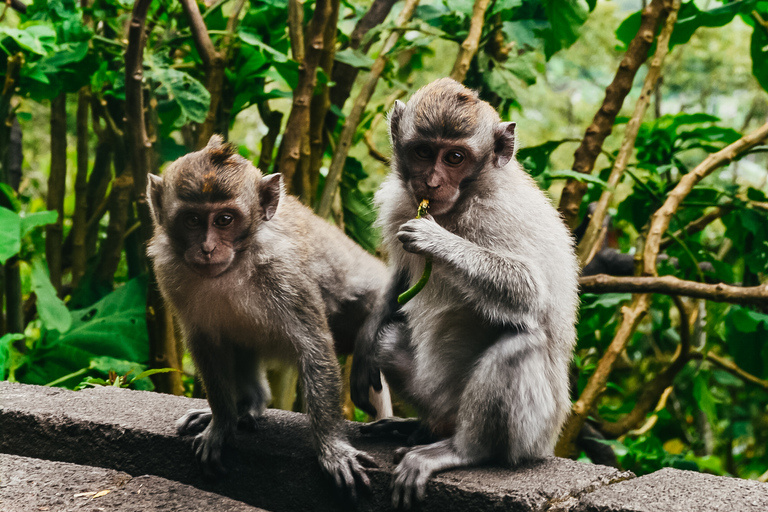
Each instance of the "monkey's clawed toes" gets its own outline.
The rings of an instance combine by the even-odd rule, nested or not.
[[[397,449],[396,449],[393,456],[393,463],[395,464],[399,464],[403,459],[407,453],[413,449],[414,448],[408,447],[402,447]]]
[[[195,437],[193,444],[193,448],[201,470],[206,477],[214,479],[227,474],[227,470],[223,462],[224,435],[212,432],[210,427]]]
[[[203,409],[194,409],[190,410],[176,422],[177,433],[180,435],[186,435],[197,434],[205,430],[212,418],[212,413],[210,408]]]
[[[341,453],[321,455],[320,462],[323,469],[332,479],[341,499],[356,506],[358,495],[358,486],[370,494],[371,486],[370,480],[364,469],[363,465],[370,467],[378,467],[375,461],[366,454],[348,446],[341,446]]]
[[[426,493],[426,489],[429,473],[425,471],[417,464],[409,464],[401,463],[395,470],[392,486],[392,502],[394,508],[410,509],[415,503],[424,499]]]

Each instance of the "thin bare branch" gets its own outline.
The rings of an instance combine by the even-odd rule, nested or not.
[[[291,49],[293,60],[301,63],[304,59],[305,44],[304,41],[304,26],[303,28],[304,17],[303,0],[289,0],[288,5],[288,24]]]
[[[702,230],[711,223],[733,210],[733,206],[729,205],[726,205],[717,207],[686,225],[684,228],[673,233],[673,237],[668,237],[661,240],[660,245],[660,250],[663,250],[675,243],[674,238],[679,238],[685,235],[689,236]]]
[[[472,60],[477,52],[483,28],[485,13],[491,0],[475,0],[472,16],[470,22],[470,29],[467,37],[461,45],[457,57],[450,75],[450,77],[459,82],[463,82],[469,69]]]
[[[732,374],[746,381],[756,385],[768,391],[768,380],[761,379],[745,371],[733,362],[722,357],[710,351],[709,353],[703,354],[699,352],[693,352],[691,355],[692,359],[696,359],[710,361]]]
[[[77,169],[75,181],[75,208],[73,213],[71,234],[72,238],[72,285],[75,289],[85,272],[87,257],[86,241],[87,235],[87,193],[88,185],[87,181],[88,171],[88,123],[90,99],[90,86],[85,86],[79,91],[76,121],[77,145]]]
[[[582,267],[586,266],[602,246],[600,242],[604,237],[605,228],[603,221],[613,195],[613,191],[621,180],[630,158],[634,151],[635,142],[643,119],[649,105],[658,80],[661,75],[661,70],[664,59],[669,49],[669,41],[676,22],[681,0],[674,0],[664,26],[657,40],[657,47],[653,58],[650,64],[640,96],[637,102],[633,113],[627,125],[624,137],[607,182],[608,186],[602,193],[593,213],[585,233],[577,248],[577,255]]]
[[[332,205],[351,144],[358,125],[366,107],[375,90],[379,79],[389,58],[389,53],[394,47],[400,36],[399,30],[395,30],[388,38],[372,67],[367,79],[362,88],[348,117],[338,141],[326,180],[320,204],[317,209],[317,214],[324,218],[330,214]],[[403,27],[411,18],[420,0],[407,0],[395,23],[396,27]]]
[[[605,98],[574,155],[573,171],[589,174],[593,169],[597,158],[601,151],[603,143],[612,130],[616,118],[628,93],[632,87],[633,80],[640,66],[645,62],[659,26],[666,18],[669,0],[653,0],[642,11],[641,24],[636,35],[631,42],[611,84],[606,89]],[[578,215],[581,202],[587,188],[587,183],[569,179],[562,193],[559,208],[570,228],[575,229],[579,223]]]
[[[617,277],[603,274],[579,278],[581,293],[655,293],[669,295],[677,295],[709,300],[715,302],[723,302],[735,304],[768,306],[768,286],[741,287],[728,285],[723,283],[709,284],[683,280],[673,276],[653,277]]]

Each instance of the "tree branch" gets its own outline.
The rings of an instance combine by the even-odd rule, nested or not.
[[[594,372],[580,396],[573,406],[571,414],[566,423],[555,448],[555,455],[562,457],[573,457],[576,439],[588,416],[605,388],[616,359],[624,350],[626,345],[649,308],[650,298],[649,294],[639,294],[634,296],[631,305],[622,307],[621,312],[622,318],[613,340],[600,360]]]
[[[685,235],[691,235],[702,230],[712,222],[722,217],[734,209],[732,205],[724,205],[715,208],[701,217],[692,221],[684,227],[684,228],[673,233],[673,237],[668,237],[661,240],[660,245],[660,251],[665,249],[675,243],[674,238],[679,238]]]
[[[349,48],[355,49],[359,48],[364,37],[370,30],[383,22],[391,11],[392,7],[397,0],[374,0],[369,9],[356,25],[350,37]],[[336,63],[332,76],[332,80],[335,84],[330,91],[330,98],[331,104],[337,106],[341,111],[349,96],[360,69],[341,63]],[[337,116],[329,111],[326,115],[325,125],[327,130],[332,132],[336,126]],[[372,41],[365,45],[362,52],[367,53]]]
[[[457,57],[450,75],[450,77],[459,82],[463,82],[469,69],[472,60],[477,52],[483,28],[485,13],[491,0],[475,0],[468,36],[461,45]]]
[[[638,100],[633,113],[627,125],[624,137],[607,182],[608,186],[602,193],[593,213],[585,233],[577,248],[577,255],[583,268],[587,265],[602,246],[601,242],[605,235],[604,219],[615,188],[622,178],[628,162],[633,153],[638,132],[661,73],[661,68],[665,57],[669,49],[669,41],[676,22],[681,0],[674,0],[673,4],[669,11],[665,24],[657,40],[657,46],[655,54],[651,62]]]
[[[143,53],[145,42],[144,26],[151,0],[136,0],[130,21],[125,59],[125,72],[126,92],[125,113],[126,151],[132,170],[133,190],[141,226],[142,253],[146,255],[146,244],[152,234],[152,222],[146,195],[147,176],[150,171],[150,157],[151,143],[147,136],[144,113],[142,82],[143,76]],[[146,317],[150,349],[150,367],[155,368],[180,368],[181,362],[176,349],[176,342],[173,334],[172,321],[160,294],[154,274],[150,266],[148,283]],[[158,391],[180,395],[184,392],[179,371],[154,375],[153,380]],[[199,13],[195,3],[195,10]]]
[[[604,141],[611,132],[616,118],[625,98],[632,88],[633,80],[639,68],[646,59],[659,25],[665,20],[667,12],[665,4],[668,0],[652,0],[642,13],[640,28],[631,42],[611,84],[607,87],[605,98],[574,155],[572,170],[587,174],[592,171]],[[573,230],[579,223],[578,214],[582,199],[587,189],[587,184],[569,178],[562,193],[559,208],[567,223]]]
[[[51,281],[58,293],[61,293],[62,277],[62,252],[63,230],[63,207],[66,183],[67,164],[66,149],[67,145],[66,136],[66,94],[62,92],[51,100],[50,135],[51,167],[48,181],[47,208],[58,212],[58,217],[56,222],[47,226],[45,239],[46,255]]]
[[[690,358],[707,361],[710,361],[732,374],[760,387],[768,391],[768,381],[759,378],[747,372],[738,366],[733,362],[726,359],[710,351],[709,353],[703,354],[699,352],[693,352]]]
[[[196,0],[181,0],[182,6],[188,19],[192,33],[194,43],[203,63],[205,72],[205,86],[210,94],[210,105],[204,122],[198,127],[196,149],[204,147],[213,134],[223,90],[225,60],[224,55],[216,50],[208,34],[207,28],[199,10]]]
[[[331,16],[332,4],[331,0],[318,0],[315,5],[315,10],[307,32],[307,42],[304,58],[299,67],[299,82],[293,93],[293,102],[279,151],[278,171],[283,175],[283,180],[288,192],[292,192],[294,188],[293,180],[301,155],[303,146],[308,148],[309,142],[310,106],[316,83],[316,71],[323,53],[325,29]]]
[[[643,388],[632,411],[615,423],[604,422],[598,425],[598,429],[607,436],[615,438],[625,434],[637,426],[657,405],[667,389],[672,385],[676,376],[690,359],[690,332],[689,317],[681,300],[677,297],[672,297],[680,314],[680,336],[681,340],[672,362],[653,379],[643,384]]]
[[[75,208],[73,213],[71,234],[72,238],[72,285],[75,289],[85,272],[87,259],[86,241],[87,233],[87,193],[88,185],[87,181],[88,171],[88,124],[90,97],[90,86],[85,86],[79,90],[76,120],[77,144],[77,169],[75,181]]]
[[[400,36],[399,31],[395,30],[391,34],[384,45],[372,67],[368,77],[362,88],[346,121],[336,147],[326,180],[320,204],[317,209],[318,214],[325,219],[330,213],[332,204],[351,145],[353,137],[364,111],[374,92],[380,77],[389,58],[389,53],[394,47]],[[394,25],[402,28],[411,18],[420,0],[407,0]]]
[[[594,276],[580,277],[579,282],[582,293],[655,293],[669,295],[677,295],[709,300],[715,302],[724,302],[734,304],[768,306],[768,285],[749,287],[743,287],[733,286],[721,283],[709,284],[683,280],[673,276],[653,277],[617,277],[604,274],[599,274]]]
[[[289,35],[293,60],[301,63],[304,59],[305,44],[304,41],[304,26],[303,28],[304,17],[303,0],[288,0],[288,21]]]

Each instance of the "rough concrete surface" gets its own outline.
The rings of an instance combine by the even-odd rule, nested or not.
[[[123,472],[107,469],[0,454],[0,509],[4,512],[27,512],[40,511],[63,512],[75,511],[88,512],[106,511],[139,512],[159,511],[168,512],[207,512],[218,510],[232,512],[258,512],[262,510],[228,498],[155,476],[146,475],[135,477]]]
[[[0,452],[112,469],[125,472],[135,477],[151,474],[186,484],[275,512],[306,510],[340,510],[341,504],[321,472],[311,444],[309,426],[305,415],[283,411],[269,410],[255,432],[239,432],[229,456],[230,473],[218,482],[204,481],[195,463],[191,437],[181,438],[175,434],[173,424],[187,409],[205,406],[205,401],[146,392],[104,387],[75,392],[62,389],[4,383],[0,384]],[[634,476],[608,467],[584,464],[565,459],[552,458],[513,469],[485,467],[477,469],[450,471],[436,476],[429,484],[427,498],[417,509],[422,511],[484,510],[527,511],[568,510],[588,492]],[[369,471],[373,488],[372,495],[361,498],[358,510],[391,510],[389,484],[393,467],[392,454],[399,443],[363,438],[353,423],[346,423],[352,443],[372,455],[380,467]]]
[[[581,512],[610,512],[620,510],[628,510],[639,512],[663,512],[768,511],[768,484],[755,481],[717,476],[669,468],[665,468],[649,475],[599,489],[583,498],[577,510]]]

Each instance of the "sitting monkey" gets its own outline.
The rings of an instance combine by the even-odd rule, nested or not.
[[[401,451],[402,459],[396,469],[393,484],[393,505],[408,507],[425,494],[427,480],[434,472],[491,461],[512,464],[551,455],[569,408],[568,369],[575,340],[578,268],[571,236],[555,208],[515,159],[515,123],[501,121],[496,111],[473,91],[446,77],[418,90],[406,104],[397,101],[390,115],[390,136],[393,149],[391,173],[376,194],[384,245],[390,256],[391,285],[376,313],[370,316],[356,345],[351,382],[353,400],[362,409],[373,413],[367,391],[370,384],[379,389],[379,368],[394,390],[418,409],[422,420],[382,420],[366,428],[370,432],[426,433],[437,442]],[[424,289],[402,307],[396,297],[421,277],[426,257],[432,260],[432,274]],[[414,219],[421,200],[429,200],[429,215]]]
[[[387,282],[384,265],[291,196],[283,194],[280,174],[264,176],[219,136],[214,135],[204,149],[182,157],[167,168],[162,178],[151,174],[147,191],[156,231],[148,249],[162,294],[178,318],[184,337],[206,389],[210,408],[190,411],[176,423],[180,434],[196,433],[195,453],[206,475],[223,473],[222,448],[231,440],[238,424],[252,425],[270,403],[270,393],[264,372],[264,359],[275,358],[297,362],[320,466],[351,499],[355,498],[357,484],[370,485],[361,463],[373,463],[367,455],[351,446],[341,428],[340,373],[333,343],[351,344]]]

